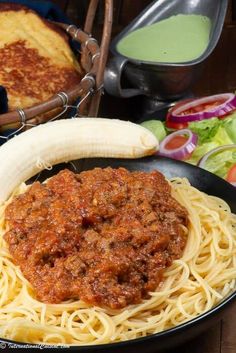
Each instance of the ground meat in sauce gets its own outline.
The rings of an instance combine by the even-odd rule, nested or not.
[[[33,286],[38,299],[47,303],[59,303],[70,298],[81,299],[88,303],[113,308],[122,308],[130,304],[139,303],[142,298],[148,298],[148,291],[154,291],[162,281],[163,270],[182,254],[186,241],[186,236],[183,225],[187,226],[187,211],[170,195],[170,187],[162,174],[156,171],[148,172],[130,172],[123,168],[115,169],[96,169],[76,174],[68,170],[62,171],[50,179],[46,184],[34,183],[27,192],[15,198],[6,210],[6,220],[10,230],[4,235],[15,263],[19,265],[24,275]]]

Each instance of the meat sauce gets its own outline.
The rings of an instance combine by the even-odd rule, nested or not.
[[[48,303],[58,303],[70,299],[80,299],[92,305],[106,306],[115,309],[122,308],[130,304],[139,303],[143,298],[147,298],[149,291],[154,291],[162,280],[163,270],[182,254],[186,241],[187,211],[171,195],[169,185],[159,171],[145,172],[130,172],[123,168],[116,169],[108,168],[96,169],[76,174],[68,170],[63,170],[43,184],[36,182],[23,194],[16,197],[6,209],[5,215],[9,231],[4,236],[14,261],[21,269],[25,277],[32,285],[39,300]]]

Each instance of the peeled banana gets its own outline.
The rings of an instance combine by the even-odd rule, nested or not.
[[[82,158],[93,157],[128,158],[137,158],[153,154],[159,147],[158,141],[152,133],[142,126],[126,121],[98,118],[76,118],[56,121],[35,127],[18,135],[0,147],[0,204],[6,201],[17,186],[47,167],[59,163]]]

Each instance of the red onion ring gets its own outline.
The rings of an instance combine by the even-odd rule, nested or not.
[[[198,167],[204,168],[206,162],[209,157],[214,154],[220,151],[231,149],[236,149],[236,144],[232,144],[228,145],[223,145],[215,148],[206,153],[198,162]]]
[[[192,153],[196,147],[197,146],[198,136],[190,130],[188,129],[183,129],[174,132],[169,135],[163,140],[160,143],[159,150],[158,154],[162,156],[167,157],[174,159],[182,160],[184,159]],[[174,137],[179,135],[181,136],[186,135],[188,135],[188,138],[186,142],[181,146],[175,149],[166,149],[166,144],[171,141]]]
[[[232,93],[226,93],[224,94],[220,94],[201,98],[187,103],[180,106],[175,109],[173,108],[170,115],[169,119],[170,121],[180,123],[180,122],[184,123],[193,121],[197,121],[214,117],[219,117],[227,114],[236,109],[236,96]],[[202,104],[212,103],[218,100],[224,100],[224,102],[216,107],[196,113],[181,115],[184,111],[196,107]]]

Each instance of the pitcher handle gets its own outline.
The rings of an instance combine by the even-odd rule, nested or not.
[[[123,98],[127,98],[143,94],[143,91],[139,89],[131,88],[127,88],[123,89],[121,86],[121,79],[122,73],[124,68],[127,63],[128,59],[125,58],[121,56],[116,56],[109,60],[109,61],[105,71],[104,78],[104,86],[106,91],[110,94],[114,96]]]

